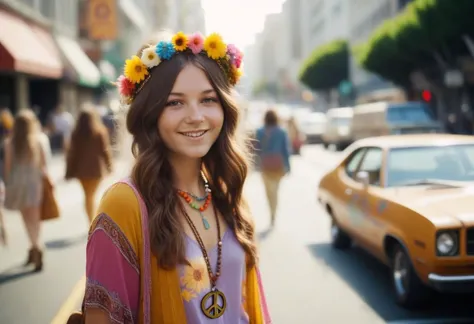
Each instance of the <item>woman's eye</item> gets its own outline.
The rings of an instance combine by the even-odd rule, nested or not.
[[[217,99],[215,98],[209,97],[211,98],[207,98],[203,99],[203,103],[216,103],[217,101]]]
[[[177,100],[171,100],[173,101],[169,101],[166,105],[167,106],[177,106],[181,104],[181,102]]]

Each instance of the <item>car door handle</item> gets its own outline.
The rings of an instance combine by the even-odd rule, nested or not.
[[[348,195],[352,195],[352,189],[348,188],[345,190],[345,194]]]

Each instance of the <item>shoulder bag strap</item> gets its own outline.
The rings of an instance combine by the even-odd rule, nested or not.
[[[132,188],[136,196],[139,203],[141,216],[141,226],[142,230],[143,246],[144,260],[145,268],[140,270],[144,277],[143,284],[145,285],[142,287],[144,294],[143,292],[144,312],[144,324],[150,324],[151,322],[150,318],[151,310],[150,300],[151,292],[151,259],[150,255],[151,251],[150,245],[148,225],[148,212],[144,201],[141,195],[130,177],[120,180],[119,183],[124,183]]]

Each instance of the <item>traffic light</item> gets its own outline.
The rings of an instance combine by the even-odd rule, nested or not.
[[[422,99],[427,103],[430,103],[432,99],[432,94],[431,92],[427,90],[423,90],[421,94]]]

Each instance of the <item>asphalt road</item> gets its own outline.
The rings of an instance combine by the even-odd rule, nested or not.
[[[269,231],[268,208],[259,174],[252,174],[247,182],[246,191],[257,225],[260,239],[261,268],[270,310],[275,324],[302,323],[342,324],[347,323],[363,324],[392,323],[461,323],[457,320],[469,317],[469,308],[473,308],[473,300],[457,296],[442,296],[427,309],[416,312],[410,312],[396,306],[393,301],[387,269],[358,248],[343,252],[333,250],[329,243],[329,218],[316,202],[317,185],[321,175],[339,160],[341,154],[327,151],[316,145],[303,148],[302,156],[293,157],[291,174],[285,178],[281,185],[279,210],[275,230]],[[26,256],[26,237],[18,215],[10,212],[5,216],[12,241],[9,248],[0,250],[0,324],[50,323],[84,273],[84,250],[87,225],[82,205],[82,194],[76,182],[67,183],[59,182],[57,189],[63,213],[60,220],[47,223],[44,227],[43,237],[46,243],[46,262],[44,271],[39,274],[30,274],[20,267]],[[125,174],[126,166],[121,166],[118,175],[108,180],[108,183]]]

